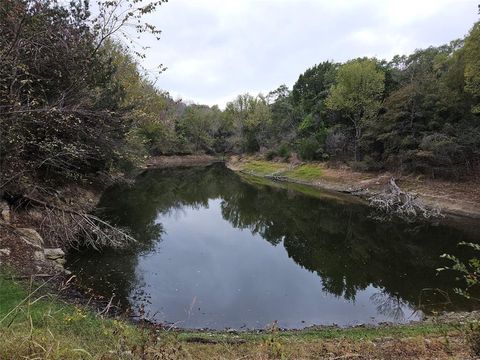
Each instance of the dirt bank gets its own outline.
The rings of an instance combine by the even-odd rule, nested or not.
[[[217,161],[222,161],[223,159],[214,156],[208,155],[185,155],[181,156],[160,156],[152,157],[147,163],[147,168],[175,167],[178,166],[186,166],[207,165]]]
[[[480,220],[480,180],[476,179],[460,182],[430,179],[420,176],[404,175],[387,172],[376,173],[356,171],[346,166],[331,167],[324,163],[302,163],[292,164],[284,162],[265,161],[249,157],[232,157],[228,158],[227,165],[231,170],[269,178],[281,181],[294,182],[329,190],[356,195],[364,198],[381,192],[393,176],[398,184],[403,189],[416,194],[426,205],[439,208],[443,214],[459,217],[469,218],[475,220]]]

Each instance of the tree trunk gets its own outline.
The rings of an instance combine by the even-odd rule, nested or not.
[[[356,123],[354,123],[355,129],[354,148],[354,159],[356,163],[359,159],[358,152],[358,142],[361,136],[361,130],[360,126]]]

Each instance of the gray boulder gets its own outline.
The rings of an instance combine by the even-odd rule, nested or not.
[[[36,230],[29,228],[17,228],[16,231],[19,234],[23,241],[32,246],[39,249],[43,249],[44,242],[42,238],[38,233]]]

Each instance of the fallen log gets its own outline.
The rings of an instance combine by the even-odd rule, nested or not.
[[[377,210],[376,219],[383,220],[391,220],[392,217],[398,217],[404,220],[409,221],[426,220],[436,218],[443,216],[438,208],[428,206],[421,201],[416,194],[404,191],[397,185],[395,179],[392,177],[384,190],[380,193],[372,196],[368,198],[369,204]]]

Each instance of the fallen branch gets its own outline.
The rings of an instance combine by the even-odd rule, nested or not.
[[[60,246],[66,243],[73,247],[77,247],[84,245],[97,249],[104,247],[122,248],[137,241],[124,230],[114,226],[94,215],[79,211],[54,205],[32,197],[25,195],[22,197],[36,208],[41,207],[42,220],[40,224],[40,231],[46,235],[50,241],[54,241]]]
[[[394,178],[391,178],[388,185],[384,191],[368,198],[369,204],[377,210],[378,214],[374,217],[381,220],[390,220],[393,215],[407,221],[415,221],[421,219],[431,219],[441,217],[442,215],[439,209],[427,206],[418,197],[418,195],[401,190],[399,186],[396,183]]]

